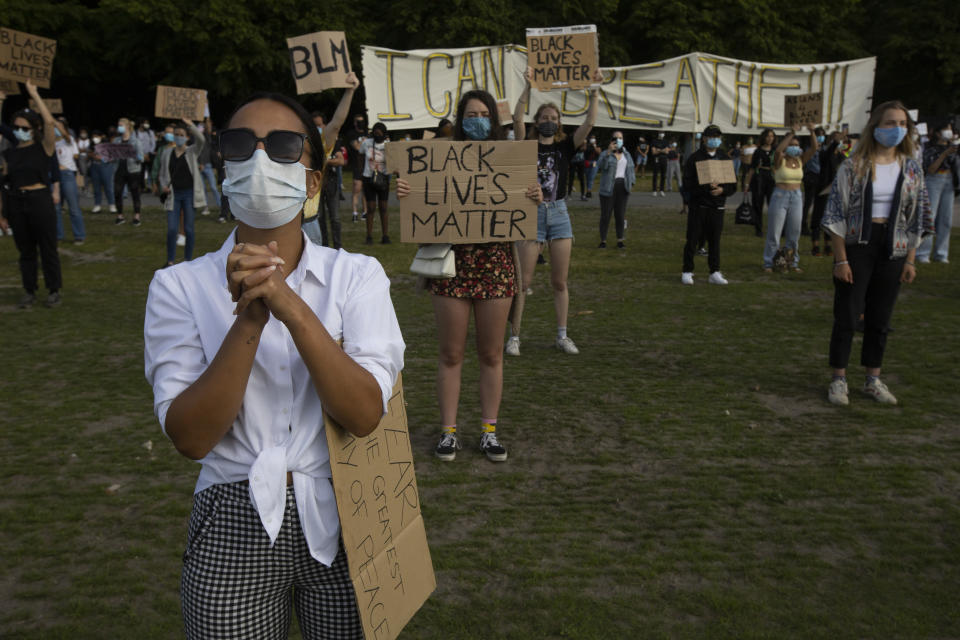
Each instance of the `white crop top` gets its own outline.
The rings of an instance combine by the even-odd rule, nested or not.
[[[615,179],[625,178],[626,169],[627,163],[626,156],[625,152],[621,154],[619,159],[618,159],[615,176]]]
[[[882,165],[875,165],[876,178],[873,184],[873,195],[871,217],[875,219],[881,219],[885,220],[889,218],[893,202],[895,189],[900,173],[900,166],[898,162]]]

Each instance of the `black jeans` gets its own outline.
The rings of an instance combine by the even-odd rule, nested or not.
[[[771,172],[764,170],[756,170],[750,187],[751,191],[751,202],[754,213],[754,223],[757,234],[762,234],[762,215],[764,204],[768,205],[774,189],[775,185]]]
[[[118,216],[123,214],[123,194],[125,185],[129,190],[133,204],[134,214],[139,215],[141,211],[141,177],[140,173],[129,173],[125,164],[127,160],[121,160],[116,172],[114,180],[114,200]]]
[[[847,245],[846,250],[854,281],[851,285],[834,278],[835,295],[834,300],[834,321],[829,350],[830,367],[843,370],[848,364],[856,322],[862,310],[864,317],[864,335],[860,362],[866,368],[879,368],[882,364],[890,320],[899,289],[905,258],[890,259],[885,244],[887,226],[874,223],[868,245]]]
[[[821,222],[829,196],[829,194],[817,195],[814,200],[812,215],[810,221],[811,238],[814,244],[819,244],[821,229]],[[828,247],[831,240],[829,233],[824,232],[824,242]]]
[[[810,211],[814,204],[818,190],[819,174],[809,174],[804,176],[802,185],[803,187],[803,195],[801,225],[801,233],[805,233],[809,231],[808,222],[810,218]]]
[[[612,195],[608,196],[600,195],[601,213],[599,226],[600,238],[602,242],[606,242],[610,219],[612,213],[615,220],[615,230],[618,241],[622,241],[624,237],[624,231],[625,211],[629,194],[625,186],[625,180],[621,178],[615,180]]]
[[[710,274],[720,270],[719,246],[723,225],[724,211],[715,207],[704,206],[694,203],[689,207],[686,234],[686,241],[683,251],[683,272],[689,273],[694,271],[694,256],[701,239],[705,239],[708,245],[708,265]]]
[[[318,223],[321,228],[324,246],[331,246],[335,249],[341,249],[341,225],[339,215],[339,186],[334,178],[333,182],[326,182],[322,188]],[[328,233],[328,221],[330,230],[333,233]]]
[[[37,290],[38,282],[37,270],[38,250],[46,287],[51,292],[59,291],[62,286],[61,266],[57,248],[56,227],[56,213],[50,190],[45,188],[31,191],[8,190],[4,195],[4,215],[8,220],[14,235],[14,241],[19,253],[19,264],[23,287],[26,292],[33,294]]]
[[[659,160],[660,156],[653,160],[652,191],[665,191],[665,185],[667,165],[667,161],[665,156],[663,156],[663,161]],[[657,184],[658,175],[659,177],[659,188]]]

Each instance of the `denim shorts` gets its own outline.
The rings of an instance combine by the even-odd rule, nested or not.
[[[537,241],[541,243],[555,239],[574,238],[571,223],[565,200],[553,202],[544,202],[538,205]]]

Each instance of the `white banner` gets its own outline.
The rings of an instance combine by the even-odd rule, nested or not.
[[[784,96],[823,92],[823,125],[848,124],[854,133],[865,127],[871,109],[876,59],[872,58],[817,64],[777,64],[745,61],[697,52],[666,60],[627,67],[603,68],[605,80],[600,89],[598,127],[694,132],[714,123],[725,133],[754,133],[766,127],[784,128]],[[432,128],[443,118],[454,119],[456,106],[461,94],[475,88],[488,90],[497,100],[507,99],[512,109],[524,86],[523,76],[527,63],[526,48],[518,45],[502,45],[489,47],[400,51],[370,46],[361,47],[368,122],[382,122],[393,130]],[[529,123],[539,104],[552,101],[560,106],[564,125],[582,123],[588,101],[588,90],[539,92],[533,89],[526,119]]]

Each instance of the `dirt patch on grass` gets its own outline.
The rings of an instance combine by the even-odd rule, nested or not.
[[[59,254],[63,257],[69,258],[75,264],[103,263],[116,262],[115,249],[111,248],[101,252],[92,253],[69,249],[65,247],[59,247]]]
[[[810,397],[805,399],[788,397],[764,393],[756,393],[755,396],[760,404],[768,409],[779,417],[784,418],[796,417],[803,415],[822,415],[835,413],[835,409],[818,398]]]
[[[91,436],[109,432],[120,429],[130,424],[131,418],[124,415],[111,415],[101,420],[87,423],[83,432],[85,436]]]

